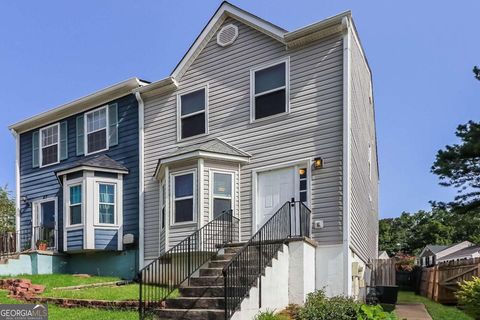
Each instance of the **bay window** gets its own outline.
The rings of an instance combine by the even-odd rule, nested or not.
[[[98,188],[99,192],[98,209],[99,218],[98,220],[100,224],[115,224],[115,185],[109,184],[99,183]]]
[[[233,174],[229,173],[225,173],[213,172],[213,192],[212,196],[213,206],[213,218],[216,218],[225,212],[232,209],[233,200],[232,186]]]
[[[69,225],[73,225],[82,224],[82,185],[80,184],[78,185],[70,186],[69,189],[70,196],[69,211]]]
[[[173,188],[174,192],[173,197],[173,224],[178,223],[193,222],[195,214],[194,215],[196,197],[195,194],[195,176],[194,172],[187,173],[177,174],[173,176]]]

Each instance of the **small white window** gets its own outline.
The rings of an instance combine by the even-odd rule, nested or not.
[[[99,183],[98,187],[99,193],[98,207],[99,219],[99,224],[115,224],[115,185],[113,184]]]
[[[233,208],[233,174],[229,173],[225,173],[213,172],[213,192],[212,196],[213,200],[213,217],[214,219]]]
[[[187,173],[177,174],[173,176],[173,190],[174,192],[173,197],[174,201],[173,206],[173,224],[193,222],[195,217],[195,203],[196,199],[195,194],[195,176],[194,172]]]
[[[45,166],[58,163],[59,161],[59,124],[55,124],[45,128],[40,129],[40,139],[41,153],[40,151],[41,167]]]
[[[68,211],[69,209],[68,219],[69,225],[77,225],[82,224],[82,184],[74,185],[69,187],[69,204]]]
[[[308,186],[307,179],[307,168],[305,167],[299,169],[299,189],[300,201],[306,203],[307,203],[307,197],[308,193],[307,184]]]
[[[179,139],[184,139],[208,133],[207,132],[207,88],[202,88],[202,89],[187,93],[178,96],[179,112]]]
[[[251,70],[251,93],[252,99],[251,103],[252,107],[251,118],[252,121],[288,112],[289,104],[289,65],[288,60],[286,61],[258,69]]]
[[[108,111],[106,107],[105,107],[86,113],[85,116],[85,124],[86,132],[85,139],[86,155],[108,149],[108,131],[107,133],[108,128],[107,123],[108,115]]]

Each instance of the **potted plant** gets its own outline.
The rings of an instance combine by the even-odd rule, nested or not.
[[[45,240],[38,240],[37,243],[37,249],[41,251],[46,251],[48,247],[48,242]]]

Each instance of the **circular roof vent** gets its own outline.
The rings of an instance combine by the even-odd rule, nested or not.
[[[222,28],[221,29],[217,34],[217,44],[223,47],[230,45],[235,41],[238,36],[238,27],[232,24],[228,24]]]

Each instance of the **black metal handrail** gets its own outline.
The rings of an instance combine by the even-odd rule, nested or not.
[[[233,257],[231,261],[224,267],[222,271],[224,279],[224,296],[225,320],[230,319],[256,281],[259,279],[259,303],[261,307],[261,276],[264,270],[288,239],[294,237],[310,237],[311,216],[311,210],[301,202],[295,201],[291,201],[285,203],[250,239]]]
[[[239,219],[233,216],[231,210],[229,210],[196,231],[143,268],[138,274],[139,284],[139,309],[140,319],[144,319],[147,314],[160,307],[162,302],[185,282],[190,280],[191,275],[218,253],[221,248],[228,243],[238,241],[239,234],[238,230],[239,224]]]

